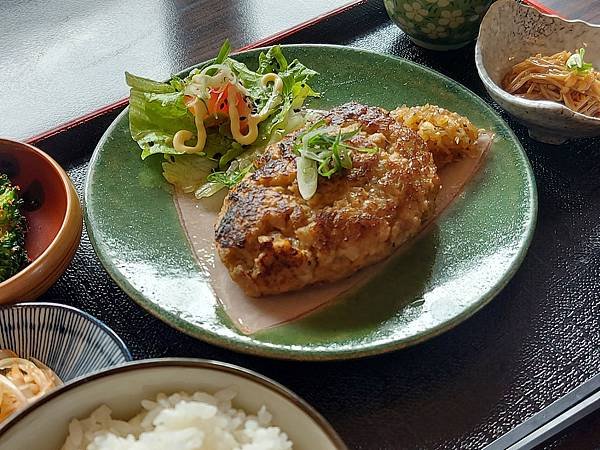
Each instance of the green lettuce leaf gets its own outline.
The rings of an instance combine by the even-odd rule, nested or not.
[[[225,170],[230,162],[245,151],[246,149],[230,137],[215,130],[209,130],[205,146],[202,154],[176,155],[178,156],[164,155],[167,161],[162,164],[163,170],[163,175],[167,181],[175,186],[182,191],[187,193],[196,191],[199,187],[207,182],[207,176],[216,169]]]
[[[229,133],[221,129],[209,129],[207,132],[207,138],[203,152],[207,157],[218,161],[224,154],[228,152],[232,145],[237,144],[235,140],[231,137]]]
[[[126,73],[127,84],[131,87],[129,105],[129,122],[131,134],[142,150],[142,160],[155,153],[170,154],[179,154],[172,146],[173,137],[178,131],[183,129],[195,132],[194,118],[185,105],[183,92],[179,91],[170,83],[160,83]]]
[[[303,118],[293,110],[301,108],[308,97],[319,97],[320,94],[313,90],[308,83],[318,73],[313,70],[306,67],[297,60],[294,60],[290,65],[284,64],[285,70],[279,73],[284,85],[282,93],[283,97],[283,101],[275,114],[271,116],[259,126],[259,137],[256,142],[265,145],[281,139],[285,135],[303,126],[304,122]],[[276,60],[278,66],[283,65],[281,61]]]
[[[229,39],[226,39],[222,45],[218,54],[214,62],[216,64],[221,64],[227,58],[231,51],[231,45]]]
[[[159,82],[152,80],[136,76],[128,72],[125,72],[126,80],[127,85],[132,89],[143,92],[154,93],[171,93],[176,91],[175,87],[172,86],[168,83]]]
[[[270,48],[266,53],[262,52],[259,56],[259,65],[256,73],[263,75],[269,73],[279,73],[288,70],[288,64],[287,60],[283,54],[281,47],[277,45]]]
[[[187,154],[185,155],[168,156],[168,160],[162,163],[163,173],[164,178],[178,189],[186,193],[194,192],[198,187],[206,182],[208,176],[217,166],[216,162],[198,154]]]

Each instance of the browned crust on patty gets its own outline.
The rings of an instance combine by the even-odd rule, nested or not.
[[[337,280],[390,255],[395,248],[417,233],[433,210],[439,185],[435,164],[422,139],[414,132],[395,122],[385,110],[350,102],[331,111],[323,117],[329,124],[339,126],[360,125],[361,132],[351,140],[356,147],[379,146],[380,150],[373,154],[352,151],[353,168],[327,178],[320,177],[316,194],[308,202],[300,196],[296,179],[296,155],[293,151],[294,134],[286,137],[280,143],[271,145],[256,162],[256,170],[230,191],[224,202],[216,228],[216,241],[219,255],[235,281],[251,296],[275,294],[293,290],[315,283]]]

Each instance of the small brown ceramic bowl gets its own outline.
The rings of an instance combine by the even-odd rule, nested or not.
[[[20,194],[24,201],[23,211],[27,221],[26,247],[30,261],[28,265],[12,277],[0,283],[0,304],[9,302],[34,300],[47,290],[67,268],[79,244],[82,230],[82,216],[80,204],[74,188],[68,176],[56,161],[40,150],[28,144],[0,138],[0,173],[7,174],[13,184],[19,186]]]

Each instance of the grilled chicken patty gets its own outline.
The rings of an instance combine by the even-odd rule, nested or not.
[[[248,295],[256,297],[295,290],[318,282],[328,282],[349,276],[357,270],[387,257],[400,245],[419,232],[423,223],[434,210],[436,196],[440,189],[436,166],[423,140],[413,131],[399,124],[384,109],[349,103],[332,110],[323,117],[329,125],[344,127],[360,125],[361,131],[348,142],[355,147],[380,147],[376,153],[352,151],[352,169],[345,169],[329,178],[319,176],[316,194],[309,200],[304,200],[300,194],[296,177],[296,155],[293,149],[296,132],[269,147],[255,163],[256,169],[230,191],[225,199],[216,228],[216,242],[219,255],[234,281],[240,285]]]

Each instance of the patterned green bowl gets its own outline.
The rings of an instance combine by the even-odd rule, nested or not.
[[[477,37],[480,23],[482,19],[493,0],[384,0],[385,6],[389,16],[416,44],[425,48],[435,50],[448,50],[460,48],[466,45]]]

